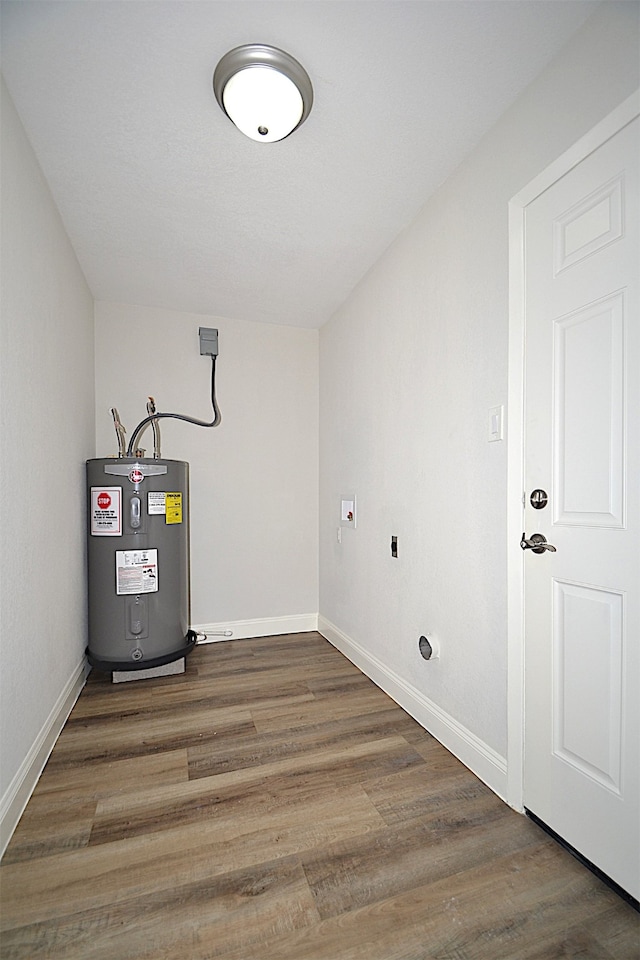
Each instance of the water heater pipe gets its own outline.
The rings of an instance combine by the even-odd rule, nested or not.
[[[113,407],[111,411],[118,442],[118,456],[122,459],[125,455],[125,446],[126,448],[125,435],[126,431],[120,420],[117,408]]]

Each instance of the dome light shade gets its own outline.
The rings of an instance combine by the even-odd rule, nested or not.
[[[213,75],[213,87],[218,104],[232,121],[245,135],[257,141],[272,142],[284,139],[304,121],[309,114],[313,100],[313,89],[307,73],[293,57],[278,48],[260,44],[248,44],[231,50],[219,62]]]
[[[303,110],[303,102],[299,91],[295,84],[285,76],[269,67],[257,66],[246,68],[233,75],[227,83],[223,92],[223,102],[225,111],[241,131],[250,138],[258,141],[273,142],[284,138],[299,124]]]

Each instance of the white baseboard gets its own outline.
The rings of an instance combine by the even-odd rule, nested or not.
[[[242,639],[293,633],[316,631],[318,627],[318,613],[270,618],[212,623],[192,626],[193,630],[207,635],[207,639],[197,641],[201,643],[209,643],[233,639]],[[230,632],[231,636],[224,636],[225,632]]]
[[[88,663],[84,657],[62,691],[18,771],[0,801],[0,857],[3,855],[21,816],[37,784],[39,778],[67,719],[84,686],[89,670]]]
[[[378,659],[320,615],[318,619],[317,630],[418,722],[503,800],[507,794],[507,764],[505,759],[466,728]]]

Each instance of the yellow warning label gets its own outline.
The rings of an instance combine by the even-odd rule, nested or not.
[[[165,496],[165,502],[166,506],[165,515],[166,524],[178,524],[182,523],[182,492],[167,492]]]

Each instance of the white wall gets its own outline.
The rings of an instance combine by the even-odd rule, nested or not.
[[[519,550],[518,543],[506,543],[506,442],[488,443],[488,409],[507,400],[508,296],[508,201],[515,193],[638,86],[638,4],[610,2],[599,7],[582,31],[508,112],[368,274],[344,306],[320,332],[321,404],[320,611],[322,629],[380,677],[389,676],[389,688],[404,694],[407,705],[448,733],[453,748],[464,740],[495,758],[497,773],[506,755],[507,551]],[[357,529],[344,532],[341,545],[336,538],[340,494],[356,492],[358,502]],[[418,637],[429,631],[441,644],[441,660],[427,664],[418,654]],[[390,535],[398,535],[399,559],[390,558]],[[492,785],[502,790],[499,775]]]
[[[96,432],[98,457],[118,452],[109,409],[116,405],[129,436],[145,414],[146,397],[153,394],[159,410],[183,413],[210,421],[210,360],[199,355],[198,326],[218,327],[217,396],[223,419],[219,427],[207,430],[176,420],[161,420],[162,456],[190,462],[192,623],[197,626],[318,614],[318,332],[277,325],[269,325],[111,303],[96,303]],[[153,443],[150,428],[142,442],[151,456]]]
[[[2,155],[2,274],[0,364],[0,635],[2,668],[0,672],[1,756],[0,812],[4,815],[17,798],[29,759],[34,761],[49,727],[69,692],[68,685],[82,667],[86,642],[84,487],[84,460],[94,454],[93,302],[48,189],[9,96],[2,81],[1,137]]]

